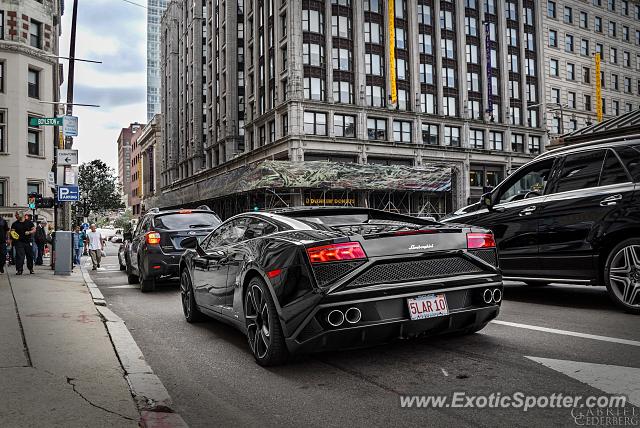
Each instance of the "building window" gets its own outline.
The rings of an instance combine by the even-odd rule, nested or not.
[[[511,125],[521,125],[521,108],[517,106],[510,106],[510,121]]]
[[[564,9],[564,23],[568,23],[569,24],[573,23],[573,17],[572,8],[567,6],[565,6]]]
[[[28,181],[27,184],[27,194],[35,193],[40,195],[41,191],[41,182],[35,181]]]
[[[385,89],[380,86],[367,85],[365,89],[365,93],[366,97],[367,105],[374,107],[384,107],[386,102],[385,99]]]
[[[620,113],[619,105],[619,101],[615,100],[613,100],[612,103],[612,113],[614,116],[618,116]]]
[[[351,50],[342,48],[332,48],[332,59],[333,69],[336,70],[350,71],[352,68],[352,55]]]
[[[581,42],[581,47],[580,51],[581,55],[585,56],[589,56],[590,52],[589,47],[589,40],[585,39],[582,39]]]
[[[454,59],[455,59],[454,42],[453,40],[445,38],[441,39],[441,53],[443,58]]]
[[[407,80],[408,74],[408,65],[406,61],[404,59],[398,58],[396,61],[396,75],[398,80]]]
[[[612,81],[612,88],[617,91],[619,90],[619,82],[618,75],[614,74],[611,75]],[[604,76],[601,77],[604,79]]]
[[[592,107],[591,104],[591,95],[586,95],[585,93],[584,98],[584,109],[587,111],[591,111]]]
[[[432,25],[432,20],[431,7],[427,5],[422,4],[418,4],[417,6],[418,12],[418,20],[419,24],[430,26]]]
[[[461,143],[460,138],[460,128],[456,127],[448,126],[444,126],[444,140],[443,142],[445,146],[460,147]]]
[[[304,116],[304,133],[308,135],[319,135],[323,136],[327,134],[326,118],[327,119],[326,113],[312,112],[305,111]]]
[[[584,29],[588,29],[588,14],[585,12],[581,11],[580,14],[580,21],[579,26]]]
[[[489,140],[490,148],[493,150],[503,150],[503,136],[502,132],[494,131],[490,131],[489,134]]]
[[[610,60],[613,64],[617,64],[617,48],[611,47],[610,48]]]
[[[568,92],[568,107],[572,109],[575,109],[576,107],[576,93],[574,92]]]
[[[434,80],[433,65],[429,63],[419,63],[419,77],[421,83],[425,84],[434,85]]]
[[[398,89],[397,92],[397,106],[398,110],[406,111],[409,110],[409,105],[408,101],[409,97],[408,95],[408,91],[404,89]]]
[[[39,93],[40,71],[29,68],[28,71],[28,96],[32,98],[39,98]]]
[[[340,16],[332,15],[332,37],[338,37],[347,39],[351,39],[351,30],[352,24],[350,18],[345,16]]]
[[[423,144],[438,145],[438,125],[429,124],[423,123],[421,126],[422,136],[422,140]]]
[[[617,26],[616,22],[612,21],[609,21],[609,36],[614,38],[617,37]]]
[[[479,100],[469,100],[468,103],[468,110],[470,119],[478,119],[476,120],[482,119],[482,113]]]
[[[323,66],[324,62],[324,46],[316,44],[303,43],[303,64],[308,65],[319,67]]]
[[[288,114],[284,114],[282,117],[282,134],[283,136],[287,136],[288,134]]]
[[[549,46],[552,47],[558,47],[557,32],[556,30],[549,30]]]
[[[428,114],[436,114],[437,108],[435,95],[431,93],[421,93],[420,96],[421,111]]]
[[[395,47],[399,49],[406,49],[407,47],[405,30],[402,28],[396,28],[395,33]]]
[[[478,36],[477,22],[476,18],[467,16],[466,18],[465,16],[465,31],[466,35],[473,36]]]
[[[608,10],[611,11],[615,11],[616,9],[616,0],[608,0],[607,2]]]
[[[453,31],[454,29],[452,13],[451,11],[444,10],[440,10],[440,25],[441,29],[446,30]]]
[[[527,83],[527,100],[529,103],[533,103],[537,102],[537,87],[535,83]]]
[[[465,46],[466,52],[466,57],[467,63],[476,64],[478,64],[478,45],[468,44]]]
[[[550,59],[550,75],[556,77],[560,76],[559,75],[558,59]]]
[[[8,196],[7,192],[8,188],[8,181],[5,179],[0,179],[0,206],[7,206],[8,204]]]
[[[387,123],[385,119],[373,118],[367,118],[367,131],[368,139],[370,140],[387,141],[386,131],[387,127]]]
[[[553,1],[549,0],[547,3],[547,14],[549,18],[556,18],[556,3]]]
[[[602,18],[597,16],[595,18],[594,24],[594,28],[595,32],[601,33],[602,31]]]
[[[303,31],[315,33],[324,34],[324,16],[322,12],[315,10],[310,10],[304,9],[302,12],[303,17],[302,19]]]
[[[588,67],[583,67],[583,82],[586,83],[590,83],[590,68]]]
[[[534,128],[538,127],[538,110],[536,109],[528,109],[528,126]]]
[[[4,20],[4,11],[0,10],[0,40],[4,39],[4,33],[5,29]],[[1,204],[0,204],[1,207],[3,205]]]
[[[4,93],[5,89],[5,84],[4,86],[5,78],[5,63],[2,61],[0,61],[0,93]],[[1,19],[1,15],[0,17]]]
[[[519,81],[517,80],[509,80],[508,82],[509,94],[510,98],[516,99],[520,99],[520,94]]]
[[[354,98],[353,90],[353,86],[351,82],[345,81],[333,81],[333,94],[334,102],[348,104],[353,104]]]
[[[275,127],[275,123],[274,121],[270,121],[268,124],[269,134],[269,138],[268,142],[271,143],[273,143],[274,142],[276,138]]]
[[[369,22],[365,22],[364,28],[365,28],[365,43],[382,44],[382,34],[379,23]]]
[[[512,134],[511,139],[512,151],[515,152],[524,152],[524,135],[518,134]]]
[[[567,63],[566,69],[567,71],[567,79],[572,81],[575,80],[575,65],[570,63]]]
[[[528,141],[528,145],[529,153],[534,154],[540,154],[541,138],[537,136],[529,136]]]
[[[471,148],[480,149],[484,149],[484,132],[481,130],[472,129],[468,132],[470,132],[469,137],[469,143]]]
[[[325,97],[325,82],[323,79],[315,77],[304,77],[304,95],[305,99],[321,101],[324,101]]]
[[[412,122],[406,121],[393,121],[393,138],[395,142],[399,142],[410,143],[412,139],[411,138],[411,128]]]
[[[453,117],[457,116],[457,110],[456,97],[452,96],[446,96],[442,98],[443,102],[443,114],[446,116]]]
[[[456,88],[456,76],[455,69],[451,68],[445,68],[441,71],[443,72],[442,77],[442,79],[443,87],[454,88]]]
[[[624,77],[624,92],[627,93],[632,93],[632,87],[631,78],[627,77]]]
[[[364,0],[364,10],[377,13],[381,13],[382,7],[382,0]]]
[[[536,60],[532,58],[527,58],[525,64],[525,71],[527,76],[536,76],[536,66],[535,62]]]
[[[39,127],[30,127],[28,122],[28,137],[27,140],[28,150],[28,154],[35,156],[40,156],[41,153],[40,148],[40,144],[41,132]],[[28,116],[28,121],[29,122],[31,118],[36,118],[33,116]]]
[[[565,51],[568,52],[573,52],[574,48],[574,39],[572,35],[567,34],[566,36],[565,34]]]
[[[7,110],[0,110],[0,153],[5,153],[8,151],[7,142]],[[1,203],[0,206],[4,206]]]
[[[30,45],[35,48],[40,49],[42,48],[42,36],[41,38],[42,33],[41,28],[42,30],[42,24],[38,21],[31,19],[29,30],[30,34]]]
[[[433,47],[432,38],[431,34],[419,33],[418,37],[419,43],[419,49],[420,53],[431,55],[433,54]]]
[[[382,57],[380,55],[371,53],[367,53],[365,56],[365,70],[366,74],[378,76],[384,76],[384,65]]]
[[[355,117],[348,115],[334,114],[334,134],[336,137],[355,138]]]
[[[479,92],[481,91],[479,79],[479,74],[475,72],[468,72],[467,75],[467,87],[468,91],[475,92]]]

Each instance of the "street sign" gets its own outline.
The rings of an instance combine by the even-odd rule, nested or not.
[[[59,202],[68,202],[79,201],[79,190],[78,186],[59,186],[57,194]]]
[[[47,182],[50,187],[54,187],[55,185],[55,174],[53,171],[49,171],[48,174]]]
[[[29,117],[29,126],[63,126],[63,117],[46,118],[36,117]]]
[[[78,117],[74,116],[64,116],[63,123],[63,132],[64,136],[72,136],[70,137],[78,136]]]
[[[89,229],[90,225],[87,223],[83,223],[81,227],[83,231],[84,230]]]
[[[57,149],[57,164],[60,166],[69,166],[78,164],[78,150],[72,149]]]
[[[69,166],[65,166],[64,169],[64,184],[67,185],[77,185],[77,173],[74,167]]]

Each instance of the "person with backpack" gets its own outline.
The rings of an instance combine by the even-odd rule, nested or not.
[[[37,255],[35,265],[43,265],[43,259],[45,246],[47,242],[47,236],[45,228],[46,222],[41,221],[36,228],[35,237],[34,236],[35,245],[37,248]]]

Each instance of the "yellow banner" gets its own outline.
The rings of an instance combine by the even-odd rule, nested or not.
[[[395,105],[397,102],[396,70],[395,47],[395,11],[394,0],[389,0],[388,4],[389,48],[390,68],[389,72],[390,86],[390,102]]]
[[[65,145],[65,139],[63,133],[63,131],[61,127],[59,127],[59,136],[58,149],[64,149]]]
[[[601,75],[601,61],[600,54],[596,52],[595,57],[595,74],[596,94],[595,98],[597,118],[598,122],[602,122],[603,118],[602,100]]]

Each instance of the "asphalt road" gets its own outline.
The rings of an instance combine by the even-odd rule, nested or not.
[[[113,311],[123,318],[149,363],[171,394],[175,407],[191,427],[232,426],[486,426],[593,426],[605,423],[596,412],[581,408],[536,408],[525,411],[521,408],[401,408],[400,394],[453,396],[458,391],[470,396],[509,395],[520,392],[526,396],[599,396],[623,393],[640,406],[640,317],[619,312],[608,299],[604,288],[558,285],[539,288],[528,288],[518,283],[507,284],[499,323],[492,323],[480,333],[463,337],[411,340],[363,350],[326,353],[298,358],[286,366],[266,369],[255,364],[244,336],[233,328],[213,320],[199,324],[188,324],[183,317],[177,284],[163,284],[153,293],[142,294],[137,287],[127,285],[125,273],[119,271],[115,246],[109,244],[101,270],[90,273]],[[623,410],[607,408],[608,425],[640,426],[640,409],[629,404]]]

